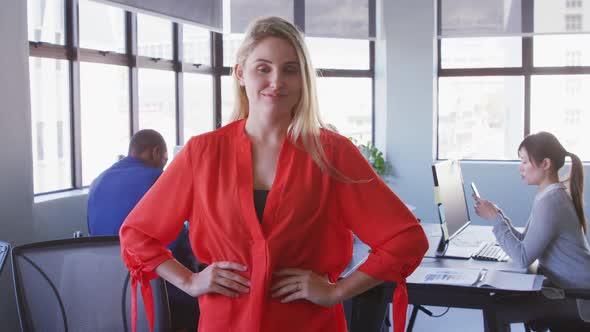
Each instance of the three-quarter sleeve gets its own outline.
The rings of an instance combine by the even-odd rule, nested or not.
[[[137,282],[140,284],[147,318],[151,329],[153,329],[154,312],[152,291],[149,281],[158,277],[153,271],[159,265],[173,256],[166,246],[174,240],[183,227],[183,222],[188,219],[192,212],[193,180],[191,153],[193,145],[190,140],[156,182],[135,207],[125,220],[119,232],[121,245],[122,259],[130,271],[132,292],[132,317],[133,331],[135,331],[137,313],[136,304],[137,300],[136,295]]]
[[[340,140],[334,152],[334,166],[344,175],[357,182],[353,183],[334,180],[334,190],[330,196],[336,217],[363,241],[371,247],[371,251],[365,263],[359,267],[359,270],[375,278],[386,281],[396,281],[397,285],[394,297],[394,327],[396,332],[404,330],[408,301],[405,280],[418,266],[428,248],[428,241],[418,221],[405,205],[389,188],[373,170],[357,148],[348,139]]]

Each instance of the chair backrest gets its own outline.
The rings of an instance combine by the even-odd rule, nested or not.
[[[131,331],[131,292],[129,273],[121,258],[119,239],[115,236],[66,239],[32,244],[12,248],[12,263],[16,297],[20,322],[22,331]],[[152,280],[155,310],[155,331],[169,330],[170,320],[167,295],[164,281],[159,278]],[[138,288],[138,310],[137,331],[149,331],[140,292]]]
[[[1,241],[0,242],[0,273],[1,273],[7,257],[10,250],[10,246],[8,243]]]

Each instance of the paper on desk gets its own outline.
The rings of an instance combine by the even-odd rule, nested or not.
[[[537,291],[541,289],[542,284],[544,277],[541,275],[519,273],[495,270],[462,268],[419,267],[414,273],[407,278],[407,283],[430,284],[435,284],[459,286],[469,286],[507,290],[520,291]]]
[[[528,274],[494,270],[489,270],[481,281],[476,286],[481,287],[494,288],[498,289],[520,291],[537,291],[541,289],[544,276],[535,274]]]
[[[449,268],[427,267],[419,267],[414,272],[414,273],[407,278],[407,283],[436,284],[462,286],[471,286],[476,284],[481,276],[482,269]]]

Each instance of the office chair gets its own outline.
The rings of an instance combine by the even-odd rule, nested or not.
[[[387,282],[374,287],[348,300],[343,303],[348,330],[351,332],[380,332],[389,331],[389,321],[387,317],[389,303],[391,303],[393,293],[395,288],[395,284],[391,282]]]
[[[10,250],[10,246],[8,243],[1,241],[0,242],[0,273],[1,273],[7,257]]]
[[[575,320],[565,320],[554,319],[548,320],[540,319],[523,323],[526,332],[537,331],[545,331],[549,330],[553,332],[564,331],[590,331],[590,322],[586,322],[579,317]],[[563,297],[579,300],[590,300],[590,289],[555,289],[559,292],[563,292]]]
[[[20,323],[22,331],[131,331],[131,290],[129,273],[121,258],[119,239],[115,236],[78,238],[37,243],[14,247],[12,251],[12,264],[15,292]],[[155,314],[154,331],[170,330],[170,317],[166,290],[164,281],[158,278],[151,281],[154,298]],[[138,290],[137,331],[149,331],[140,291]]]

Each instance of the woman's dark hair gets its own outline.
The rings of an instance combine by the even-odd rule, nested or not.
[[[553,134],[546,132],[541,132],[527,136],[519,145],[518,150],[525,149],[533,165],[537,166],[546,158],[550,160],[552,166],[556,172],[564,165],[566,156],[570,157],[572,161],[572,165],[568,181],[570,182],[570,191],[573,203],[583,232],[586,233],[586,223],[583,206],[583,187],[584,181],[583,166],[581,161],[578,156],[565,150],[565,149]]]

